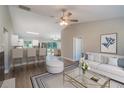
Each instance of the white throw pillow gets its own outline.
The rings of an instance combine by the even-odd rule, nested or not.
[[[100,61],[98,60],[99,58],[98,54],[94,54],[94,61],[96,62]]]
[[[88,60],[93,61],[94,61],[94,55],[90,54],[88,54]]]
[[[101,55],[99,54],[95,54],[94,57],[94,61],[100,63],[101,63]]]
[[[110,58],[109,59],[108,65],[109,64],[114,66],[118,66],[118,58],[112,57]]]

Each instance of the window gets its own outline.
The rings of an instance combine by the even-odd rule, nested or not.
[[[33,41],[24,41],[24,48],[32,48],[33,47],[32,42]]]
[[[57,47],[57,43],[55,42],[48,42],[48,49],[56,49]]]
[[[57,47],[57,42],[48,42],[47,50],[47,54],[50,55],[54,55],[54,49],[58,48]]]

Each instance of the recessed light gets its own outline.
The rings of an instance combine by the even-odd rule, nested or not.
[[[39,35],[39,33],[33,32],[26,32],[26,33],[35,35]]]

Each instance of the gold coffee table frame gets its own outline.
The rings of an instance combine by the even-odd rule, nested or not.
[[[76,74],[78,75],[74,75],[75,71],[76,70],[81,69],[78,67],[72,70],[66,71],[64,71],[63,76],[63,85],[66,81],[67,82],[71,83],[74,87],[79,88],[77,87],[81,88],[79,87],[88,88],[88,86],[90,85],[91,86],[95,86],[93,87],[89,87],[90,88],[109,88],[110,86],[110,78],[107,77],[100,74],[96,73],[92,71],[87,70],[89,71],[85,72],[92,75],[92,77],[98,77],[99,79],[98,82],[95,81],[90,78],[87,78],[89,77],[85,75],[85,74],[81,76],[79,72],[78,74],[78,70]],[[99,83],[99,80],[101,79],[106,79],[104,83],[102,84]],[[90,81],[94,83],[94,84],[88,82],[86,81]],[[80,80],[76,78],[82,78]],[[72,73],[73,75],[71,75]],[[100,76],[101,78],[99,78]]]

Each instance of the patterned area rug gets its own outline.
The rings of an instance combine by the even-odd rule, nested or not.
[[[74,86],[68,82],[63,82],[63,73],[56,74],[44,73],[46,74],[42,74],[31,77],[32,86],[35,88],[74,88]],[[66,71],[71,70],[77,67],[79,65],[76,63],[71,65],[66,66],[64,70]]]
[[[74,88],[74,86],[68,82],[63,82],[63,74],[62,73],[58,74],[53,74],[55,75],[52,74],[46,73],[44,74],[32,77],[32,83],[34,88]]]

